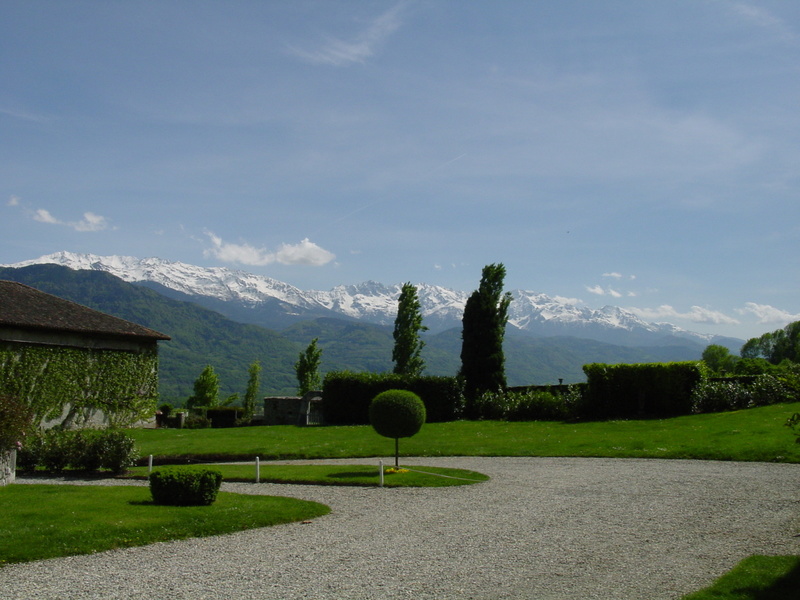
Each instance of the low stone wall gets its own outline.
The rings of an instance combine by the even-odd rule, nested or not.
[[[11,450],[9,451],[0,451],[0,486],[6,485],[15,481],[16,455],[16,450]]]
[[[322,392],[308,392],[304,397],[291,396],[271,397],[264,398],[264,425],[317,425],[322,424],[322,414],[321,410]]]

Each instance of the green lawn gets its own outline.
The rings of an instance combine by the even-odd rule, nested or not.
[[[148,487],[16,484],[0,488],[0,565],[64,556],[92,553],[117,548],[146,545],[160,541],[217,535],[248,529],[311,519],[328,513],[330,509],[319,503],[280,497],[220,493],[213,505],[181,507],[154,505]]]
[[[261,464],[260,469],[260,483],[277,483],[356,486],[378,486],[380,482],[380,471],[377,465],[277,465]],[[469,470],[434,467],[415,467],[394,473],[384,474],[384,487],[441,487],[471,484],[489,480],[486,475]],[[237,481],[254,482],[256,474],[255,464],[216,464],[218,465],[203,465],[222,472],[224,481]],[[148,467],[135,467],[129,473],[135,477],[147,477]],[[392,465],[387,465],[384,469],[389,469]]]
[[[751,556],[741,562],[733,569],[717,580],[712,586],[686,596],[681,600],[797,600],[800,596],[800,556]]]
[[[800,402],[731,412],[687,416],[668,419],[590,422],[581,423],[468,421],[428,424],[414,437],[400,440],[400,452],[406,456],[565,456],[705,459],[722,460],[800,462],[800,444],[795,444],[791,430],[783,425],[793,413],[800,412]],[[197,430],[143,429],[131,430],[142,455],[171,459],[192,456],[211,460],[296,458],[301,459],[392,456],[394,441],[377,435],[370,426],[342,427],[315,427],[271,426]]]

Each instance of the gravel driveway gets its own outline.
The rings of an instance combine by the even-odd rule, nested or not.
[[[693,461],[554,458],[408,458],[405,463],[471,468],[493,477],[489,482],[461,487],[430,489],[387,489],[223,483],[227,491],[289,496],[319,501],[332,507],[332,513],[309,524],[292,524],[209,538],[189,540],[0,568],[0,597],[7,599],[124,599],[129,600],[276,599],[354,600],[367,599],[537,599],[670,600],[704,587],[750,554],[800,554],[800,465]]]

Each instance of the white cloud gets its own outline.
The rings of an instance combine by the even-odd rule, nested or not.
[[[398,4],[371,21],[367,27],[356,35],[350,42],[331,37],[320,49],[309,51],[293,47],[289,48],[291,53],[310,63],[337,66],[344,66],[355,63],[362,63],[375,54],[377,47],[403,24],[399,18],[403,5]]]
[[[11,195],[7,203],[7,206],[12,207],[14,207],[19,206],[20,202],[20,198],[16,196],[12,195]]]
[[[570,305],[574,306],[576,305],[583,304],[581,300],[577,298],[573,298],[558,296],[554,296],[553,299],[555,302],[566,305]]]
[[[746,302],[744,309],[737,309],[738,314],[744,314],[750,313],[754,315],[758,318],[758,323],[765,324],[769,323],[778,324],[786,324],[800,319],[800,314],[792,314],[786,311],[767,305],[758,304],[753,302]]]
[[[698,306],[693,306],[686,312],[681,313],[670,305],[662,305],[656,308],[639,308],[631,307],[627,309],[641,318],[648,321],[658,321],[668,319],[678,319],[687,320],[695,323],[722,324],[732,325],[741,323],[737,320],[728,316],[721,312]]]
[[[608,273],[603,273],[602,276],[611,278],[620,279],[622,278],[622,274],[621,274],[617,272],[610,272]]]
[[[775,34],[784,41],[792,41],[795,37],[793,32],[784,21],[762,6],[756,6],[747,2],[732,2],[729,5],[733,12],[754,26],[765,28]]]
[[[287,265],[297,265],[320,266],[327,264],[335,258],[334,254],[313,243],[307,238],[295,245],[282,244],[275,253],[264,248],[257,248],[247,243],[239,244],[225,242],[218,236],[210,232],[206,232],[213,246],[203,252],[206,257],[210,256],[222,261],[254,266],[263,266],[275,263]]]
[[[34,220],[45,223],[56,224],[61,224],[59,220],[52,216],[47,210],[43,209],[37,209],[34,214]]]
[[[608,295],[615,298],[620,298],[624,294],[614,289],[610,288],[604,288],[598,284],[594,286],[586,286],[586,290],[593,294],[603,296]]]
[[[109,228],[110,226],[106,217],[90,212],[83,213],[83,219],[79,221],[63,221],[55,217],[47,209],[37,209],[34,213],[33,219],[43,223],[67,226],[79,232],[90,232],[101,231]]]

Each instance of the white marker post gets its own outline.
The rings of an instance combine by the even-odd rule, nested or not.
[[[384,487],[384,464],[383,460],[379,460],[379,464],[380,476],[379,474],[380,487]]]
[[[256,468],[256,477],[255,481],[256,483],[260,483],[260,458],[257,456],[255,460]]]
[[[148,473],[152,473],[153,467],[153,455],[149,455],[148,462]]]

